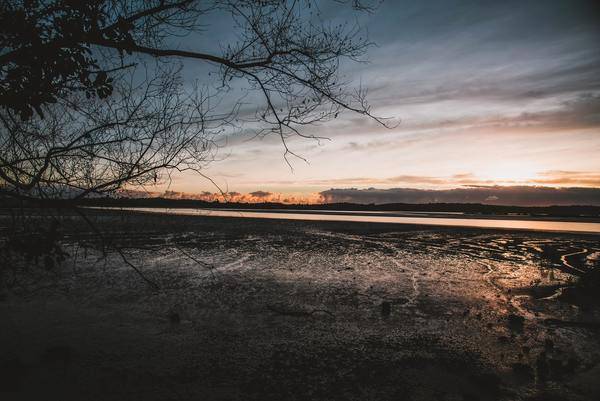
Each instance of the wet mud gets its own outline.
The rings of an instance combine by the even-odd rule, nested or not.
[[[600,244],[597,236],[356,223],[281,221],[200,217],[99,214],[93,220],[111,242],[103,251],[96,234],[82,225],[64,225],[63,244],[70,256],[55,269],[19,278],[11,288],[2,290],[0,305],[0,393],[3,399],[120,400],[587,400],[600,399],[600,310],[592,294],[599,294],[592,274],[599,268]],[[130,264],[158,286],[158,290],[141,279]]]

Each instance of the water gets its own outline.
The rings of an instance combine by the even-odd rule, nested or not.
[[[348,212],[340,211],[330,212],[317,211],[303,212],[229,210],[220,209],[170,208],[102,208],[154,213],[182,215],[248,218],[275,219],[314,221],[339,221],[373,223],[383,223],[440,226],[522,230],[580,233],[600,234],[600,223],[594,222],[583,222],[540,220],[499,219],[487,218],[433,217],[410,216],[409,212],[402,215],[389,215],[389,211],[385,216],[373,212],[362,216],[363,212]]]

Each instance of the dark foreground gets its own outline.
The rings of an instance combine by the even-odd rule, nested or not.
[[[572,269],[587,271],[599,266],[600,248],[597,236],[527,233],[356,223],[312,222],[109,214],[104,212],[92,218],[109,245],[106,257],[100,251],[99,235],[80,223],[63,222],[64,246],[71,256],[59,266],[16,275],[0,295],[0,400],[50,400],[600,400],[600,310],[589,288],[583,292],[573,281]],[[147,284],[128,263],[132,264],[160,288]]]

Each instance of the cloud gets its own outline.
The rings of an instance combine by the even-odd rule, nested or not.
[[[553,170],[551,171],[547,171],[539,174],[540,178],[532,180],[534,183],[539,184],[554,185],[561,184],[565,185],[570,184],[600,187],[600,172],[565,171],[557,171]]]
[[[272,194],[273,193],[269,192],[258,190],[260,191],[255,191],[250,193],[251,196],[258,198],[266,198],[271,196]]]
[[[405,203],[477,203],[497,205],[539,206],[562,205],[591,205],[600,206],[600,188],[565,188],[518,186],[477,186],[479,187],[460,188],[445,190],[429,190],[406,188],[378,189],[374,188],[362,189],[351,188],[343,189],[331,189],[320,193],[324,203],[347,202],[364,204]]]
[[[455,99],[446,101],[434,96],[423,105],[413,109],[431,112],[425,116],[417,115],[407,118],[395,129],[386,131],[383,127],[373,126],[373,122],[365,120],[348,119],[328,128],[327,135],[331,137],[341,136],[351,138],[341,150],[363,152],[382,151],[396,147],[405,147],[433,139],[425,133],[435,133],[439,136],[446,132],[470,132],[475,135],[483,129],[496,134],[520,132],[545,134],[549,132],[579,129],[600,128],[600,84],[597,92],[583,92],[562,97],[551,97],[545,100],[542,105],[524,106],[520,109],[516,109],[518,95],[513,99],[509,97],[506,101],[511,105],[505,105],[494,102],[483,102],[475,98],[459,100]],[[462,114],[454,110],[470,110],[478,102],[487,106],[488,110],[475,111]],[[402,103],[397,103],[399,115],[408,113],[412,109],[402,108]],[[367,138],[374,134],[384,135],[381,139],[361,141],[360,138]],[[450,106],[450,116],[441,111]],[[406,134],[413,133],[408,137],[404,136],[394,137],[394,134]],[[597,69],[600,73],[600,64]]]
[[[448,179],[457,182],[464,182],[463,186],[450,189],[422,189],[405,187],[399,188],[334,188],[316,193],[282,193],[259,190],[247,193],[231,191],[224,194],[215,192],[204,191],[199,193],[190,193],[173,191],[155,192],[132,190],[121,191],[122,196],[143,198],[148,197],[159,197],[171,199],[187,199],[208,201],[252,203],[273,202],[289,204],[309,204],[343,202],[365,204],[404,203],[477,203],[496,205],[544,206],[557,205],[593,205],[600,206],[600,187],[563,187],[516,185],[488,185],[470,173],[459,173]],[[540,174],[540,179],[535,181],[547,183],[568,182],[569,177],[576,183],[587,180],[591,183],[600,182],[600,173],[573,171],[548,171]],[[403,176],[390,178],[408,182],[413,181],[417,183],[427,180],[433,183],[443,179],[434,177]],[[362,182],[369,180],[363,178]]]
[[[526,186],[537,185],[589,187],[600,187],[600,173],[585,171],[573,171],[549,170],[539,173],[534,177],[519,180],[506,178],[502,179],[484,179],[470,172],[459,173],[448,176],[411,175],[401,175],[389,177],[353,177],[322,179],[308,179],[301,181],[302,185],[321,187],[352,186],[364,187],[369,186],[377,186],[406,185],[427,188],[433,187],[446,188],[469,186],[517,185]],[[292,186],[298,182],[289,180],[275,180],[254,183],[258,185]],[[262,191],[258,191],[259,198]]]
[[[240,111],[240,122],[225,130],[221,155],[225,159],[210,166],[223,188],[241,188],[249,193],[229,194],[230,199],[275,199],[287,200],[311,198],[312,194],[291,195],[286,191],[357,187],[381,187],[455,188],[466,185],[536,185],[582,187],[599,187],[600,164],[595,156],[600,146],[600,31],[598,2],[587,0],[555,0],[546,2],[445,0],[385,1],[375,13],[362,16],[358,22],[368,30],[370,38],[379,45],[368,50],[369,63],[341,63],[341,78],[346,82],[367,88],[373,114],[402,118],[399,128],[388,130],[370,119],[347,111],[326,124],[299,127],[304,134],[328,137],[335,140],[314,150],[315,142],[293,137],[288,140],[292,150],[310,161],[310,169],[298,161],[292,178],[281,155],[283,151],[280,137],[273,135],[254,137],[258,125],[251,122],[257,110],[265,106],[261,93],[240,91],[241,82],[234,81],[218,110],[227,109],[228,101],[245,96]],[[221,20],[211,19],[213,32],[201,35],[217,51],[219,43],[235,38],[235,30],[225,23],[230,16],[222,16]],[[350,19],[349,8],[339,7],[333,2],[324,2],[323,19]],[[171,187],[186,191],[208,188],[191,180]],[[259,197],[252,195],[253,189],[272,190],[272,195]],[[192,82],[202,77],[194,68],[186,77]],[[562,170],[543,173],[536,177],[535,172],[549,169]],[[198,38],[188,38],[189,44],[195,46]],[[211,199],[219,196],[209,193],[201,196]],[[472,170],[480,177],[468,173],[451,175]]]
[[[401,175],[387,178],[383,177],[381,178],[371,177],[355,177],[335,179],[309,180],[304,182],[309,185],[319,186],[342,185],[386,185],[403,183],[416,185],[429,184],[433,185],[440,184],[445,184],[448,182],[442,178],[422,175]]]

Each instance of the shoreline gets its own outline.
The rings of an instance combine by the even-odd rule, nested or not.
[[[321,213],[313,213],[302,211],[288,212],[284,210],[276,211],[239,210],[229,209],[177,208],[137,208],[115,207],[85,207],[89,210],[101,210],[169,215],[208,217],[230,217],[250,219],[268,219],[314,221],[331,221],[355,223],[390,224],[436,227],[449,227],[483,229],[515,231],[562,233],[590,235],[600,235],[600,222],[552,220],[544,219],[500,218],[480,218],[476,216],[437,215],[391,214],[368,214],[341,212]],[[460,220],[465,220],[462,224]]]

